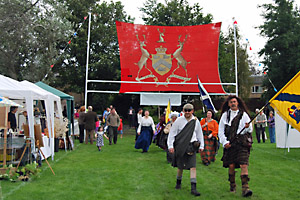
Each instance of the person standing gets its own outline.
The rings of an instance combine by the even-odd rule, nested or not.
[[[139,125],[137,132],[139,136],[137,140],[136,139],[135,148],[138,149],[143,149],[142,153],[144,153],[148,152],[149,147],[151,144],[152,139],[153,135],[155,132],[155,127],[154,122],[151,116],[149,116],[149,111],[147,110],[145,111],[145,115],[142,119]]]
[[[90,137],[90,144],[93,144],[93,138],[95,133],[97,118],[97,114],[91,110],[93,109],[92,106],[90,106],[88,107],[88,111],[89,112],[85,113],[84,120],[84,125],[86,132],[85,143],[88,144],[88,140]]]
[[[113,141],[115,145],[117,142],[118,130],[117,130],[120,124],[120,118],[118,114],[116,112],[115,108],[112,108],[110,112],[110,113],[107,118],[107,122],[109,137],[109,145],[113,144],[112,143],[112,139],[113,137]]]
[[[259,138],[258,143],[260,143],[260,135],[263,141],[264,144],[265,142],[265,129],[267,121],[266,115],[262,112],[264,111],[260,111],[259,115],[256,118],[257,125],[259,133]]]
[[[247,197],[252,195],[252,191],[249,189],[248,180],[249,182],[248,171],[249,159],[252,142],[251,131],[252,133],[252,126],[250,123],[250,118],[248,114],[246,106],[242,100],[238,97],[234,95],[230,95],[223,104],[222,109],[221,117],[219,125],[219,135],[220,143],[223,144],[224,150],[222,159],[223,163],[223,167],[229,168],[230,192],[236,192],[235,175],[235,168],[241,168],[242,195],[242,196]]]
[[[273,111],[270,111],[269,114],[268,122],[269,126],[269,130],[270,140],[271,143],[275,143],[275,119],[273,113]]]
[[[8,128],[14,130],[12,131],[16,131],[17,129],[17,123],[15,114],[18,110],[18,107],[15,106],[11,106],[10,108],[10,112],[8,114]]]
[[[178,116],[179,113],[175,111],[174,113],[173,111],[170,115],[171,120],[169,121],[163,131],[164,133],[165,140],[164,142],[166,147],[167,145],[168,136],[172,126],[176,120]],[[168,163],[172,163],[172,156],[169,151],[167,147],[165,150],[167,155],[167,161]]]
[[[132,107],[131,105],[128,111],[129,126],[130,128],[133,127],[134,127],[134,119],[135,111]]]
[[[256,117],[253,121],[254,126],[256,135],[257,142],[260,143],[260,135],[259,131],[260,131],[258,128],[256,120],[257,119]],[[259,111],[258,107],[257,109],[256,107],[255,114],[258,115]]]
[[[200,123],[202,128],[202,130],[204,137],[204,144],[205,142],[204,150],[205,151],[201,152],[201,158],[204,165],[208,166],[210,163],[215,161],[215,157],[217,148],[217,138],[219,125],[218,124],[213,118],[214,117],[214,113],[213,111],[209,109],[207,112],[207,117],[202,119]]]
[[[139,107],[138,112],[139,113],[135,114],[135,120],[134,120],[135,122],[136,134],[135,140],[136,142],[139,136],[137,131],[143,117],[143,115],[142,117],[143,111],[141,107],[140,109]]]
[[[178,118],[173,124],[168,137],[168,148],[170,153],[174,154],[172,164],[172,166],[178,168],[177,173],[177,180],[175,189],[181,189],[181,185],[183,170],[190,170],[191,194],[195,196],[200,196],[200,194],[196,188],[196,152],[199,152],[203,151],[204,147],[203,135],[199,121],[196,117],[193,116],[194,108],[192,104],[185,104],[183,108],[184,112],[183,116]]]
[[[79,110],[79,116],[78,121],[80,134],[79,135],[79,139],[80,143],[83,143],[84,137],[84,131],[85,127],[84,124],[85,110],[85,106],[81,106]]]
[[[110,113],[110,109],[108,106],[105,111],[103,113],[103,120],[102,120],[104,124],[104,128],[106,126],[106,122],[107,118]]]
[[[118,128],[118,134],[120,134],[120,137],[122,140],[123,136],[123,124],[121,116],[120,118],[120,124]]]

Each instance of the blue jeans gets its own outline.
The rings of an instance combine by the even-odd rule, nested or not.
[[[275,127],[269,127],[269,128],[270,142],[273,143],[275,143]]]

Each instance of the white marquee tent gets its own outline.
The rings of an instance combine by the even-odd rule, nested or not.
[[[284,119],[279,116],[279,114],[275,113],[275,123],[276,141],[276,147],[279,148],[300,148],[300,132],[293,128],[289,125],[288,134],[287,131],[287,127],[288,125]]]
[[[51,143],[51,150],[52,160],[54,157],[54,136],[53,132],[54,128],[54,121],[54,100],[58,108],[58,112],[61,113],[62,109],[61,108],[60,98],[59,97],[40,88],[34,84],[27,81],[20,82],[10,78],[0,75],[0,95],[14,99],[25,99],[28,116],[28,121],[29,127],[30,137],[34,138],[34,123],[33,100],[44,100],[45,102],[47,116],[48,122],[48,126],[49,134],[51,140],[50,145]],[[61,114],[58,115],[61,116]]]

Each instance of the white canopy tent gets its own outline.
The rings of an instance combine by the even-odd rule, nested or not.
[[[49,126],[49,122],[54,120],[54,101],[57,101],[58,111],[60,114],[62,110],[61,107],[60,98],[38,87],[32,86],[31,84],[35,85],[25,80],[23,83],[7,77],[0,75],[0,95],[14,99],[25,99],[28,116],[28,121],[29,127],[30,137],[34,138],[34,123],[33,100],[45,100],[46,110],[48,122],[48,126],[49,134],[52,138],[51,146],[53,150],[52,156],[52,160],[54,157],[54,136],[53,132],[54,128],[54,122]],[[61,116],[61,114],[58,115]],[[33,146],[34,148],[34,143]]]
[[[55,116],[54,115],[55,111],[54,107],[55,103],[56,102],[58,113],[63,113],[62,112],[61,101],[60,97],[41,88],[33,83],[30,82],[25,80],[25,81],[20,82],[20,83],[29,88],[41,94],[43,94],[42,95],[41,99],[45,101],[46,113],[47,121],[48,133],[49,131],[50,144],[52,159],[54,158],[54,120]],[[59,117],[63,116],[60,114]]]

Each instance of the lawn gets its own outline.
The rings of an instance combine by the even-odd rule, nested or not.
[[[39,177],[34,178],[28,182],[18,182],[14,183],[6,181],[1,181],[0,195],[2,195],[1,199],[16,200],[28,199],[39,200],[44,199],[57,200],[90,199],[94,200],[103,199],[157,199],[161,200],[166,199],[191,199],[195,198],[204,199],[243,199],[241,195],[240,170],[237,174],[237,193],[233,194],[229,192],[228,174],[227,169],[223,168],[221,163],[222,147],[220,150],[216,162],[207,167],[201,164],[200,156],[197,157],[197,173],[198,189],[201,193],[201,197],[193,197],[190,193],[189,171],[185,171],[183,177],[183,186],[181,190],[175,190],[176,174],[176,169],[167,164],[165,152],[154,145],[151,145],[149,152],[142,154],[140,150],[134,149],[134,135],[126,135],[126,132],[124,138],[118,140],[118,144],[109,146],[106,139],[103,151],[99,152],[95,145],[78,144],[78,140],[75,142],[76,150],[66,152],[62,150],[55,154],[55,161],[49,161],[56,175],[54,176],[44,161]],[[250,158],[249,174],[251,179],[249,183],[253,193],[252,199],[261,199],[265,200],[270,199],[300,199],[300,175],[299,171],[300,163],[300,149],[293,149],[288,153],[283,149],[276,149],[275,144],[271,144],[268,139],[265,144],[260,144],[254,143]]]

